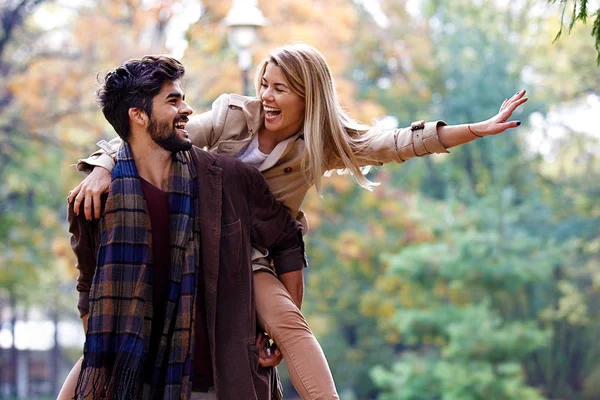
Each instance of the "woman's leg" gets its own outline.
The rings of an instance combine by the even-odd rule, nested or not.
[[[324,354],[318,342],[312,333],[304,317],[281,282],[273,275],[268,272],[258,271],[254,273],[255,298],[259,323],[276,343],[282,353],[295,389],[304,400],[339,399],[331,373]]]
[[[81,368],[83,357],[81,357],[75,364],[69,373],[65,380],[57,398],[57,400],[70,400],[74,397],[79,375]]]

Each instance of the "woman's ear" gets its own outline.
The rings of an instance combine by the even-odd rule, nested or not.
[[[138,108],[129,108],[128,113],[129,117],[132,122],[141,126],[145,126],[147,120],[147,116],[145,112],[142,110]]]

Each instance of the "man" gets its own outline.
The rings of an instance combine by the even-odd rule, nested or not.
[[[78,306],[87,326],[83,360],[74,398],[138,399],[187,399],[191,398],[250,399],[274,399],[281,393],[273,389],[273,369],[259,367],[259,358],[268,365],[280,361],[266,360],[260,348],[265,339],[256,340],[256,322],[252,284],[251,245],[268,249],[279,274],[300,270],[306,266],[300,227],[270,193],[262,175],[256,170],[232,158],[212,155],[193,146],[184,127],[192,110],[186,103],[181,86],[184,68],[177,60],[163,56],[147,56],[137,60],[130,60],[107,74],[97,96],[105,116],[123,140],[108,196],[103,199],[100,221],[85,221],[83,212],[75,217],[72,205],[69,210],[71,242],[78,261],[80,298]]]

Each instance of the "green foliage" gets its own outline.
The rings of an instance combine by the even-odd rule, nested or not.
[[[555,41],[559,39],[563,33],[564,23],[564,18],[568,8],[569,7],[571,11],[570,20],[567,28],[570,34],[577,21],[579,21],[585,24],[589,15],[594,18],[591,35],[593,36],[595,43],[595,47],[597,52],[597,56],[596,60],[598,65],[600,65],[600,8],[594,12],[590,12],[588,9],[588,0],[573,0],[572,9],[569,0],[548,0],[549,3],[559,3],[562,5],[561,16],[561,22],[560,29],[556,35]]]
[[[412,357],[401,354],[395,366],[390,371],[380,368],[372,370],[375,382],[393,398],[409,399],[432,398],[438,399],[541,398],[537,391],[526,386],[526,376],[520,364],[532,353],[548,346],[552,331],[540,329],[534,315],[528,313],[534,299],[528,293],[528,288],[551,280],[553,265],[569,254],[570,245],[557,246],[550,241],[541,242],[530,237],[525,233],[515,234],[522,220],[515,218],[520,208],[511,203],[510,213],[503,221],[493,217],[493,211],[484,200],[466,210],[451,210],[426,203],[427,215],[422,210],[418,214],[427,216],[420,222],[426,226],[432,226],[438,240],[408,246],[396,254],[384,256],[384,261],[390,265],[386,275],[404,280],[419,300],[399,309],[394,319],[400,334],[411,349]],[[389,379],[403,370],[401,381],[391,384]],[[425,357],[428,361],[413,366],[416,357]],[[428,370],[418,379],[412,379],[421,368]]]
[[[484,362],[455,362],[441,361],[436,358],[410,353],[405,356],[389,370],[382,368],[377,368],[372,371],[372,377],[379,387],[384,388],[384,392],[378,396],[378,400],[459,400],[470,399],[485,400],[489,399],[526,400],[540,400],[545,398],[537,391],[525,386],[521,367],[516,363],[508,363],[492,366]]]
[[[14,128],[7,136],[1,137],[3,148],[7,150],[3,155],[7,165],[0,172],[0,246],[0,287],[15,296],[19,304],[48,304],[49,296],[54,294],[58,286],[74,275],[65,269],[70,258],[68,252],[68,244],[59,238],[65,238],[67,234],[64,224],[66,213],[66,203],[60,195],[59,185],[62,159],[63,154],[59,149],[26,139],[18,128]],[[50,304],[66,306],[67,301],[54,298]],[[69,308],[73,310],[74,295],[68,297]],[[21,160],[36,155],[29,163],[21,164]],[[73,285],[68,286],[71,294]]]

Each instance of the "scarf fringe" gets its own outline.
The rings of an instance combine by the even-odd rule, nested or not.
[[[85,367],[83,364],[78,379],[73,400],[81,400],[91,395],[91,399],[106,400],[127,400],[136,399],[140,397],[142,387],[140,379],[140,368],[133,369],[129,368],[117,368],[109,373],[104,367]],[[110,373],[110,378],[107,382],[106,378]],[[87,387],[91,384],[91,387]]]

